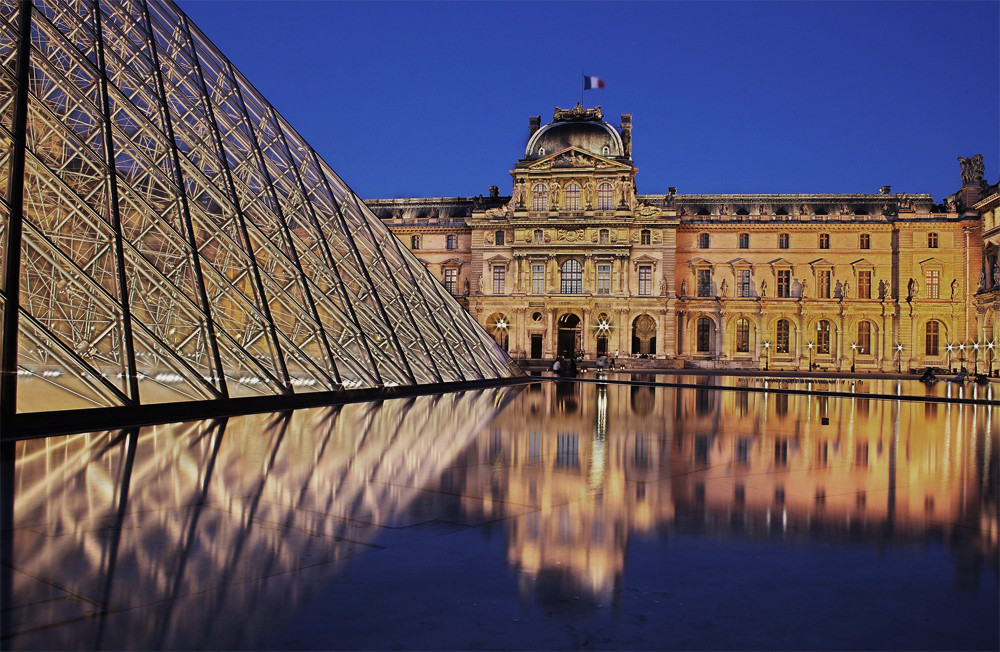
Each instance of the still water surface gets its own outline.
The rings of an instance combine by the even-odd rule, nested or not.
[[[3,638],[3,649],[567,649],[998,649],[998,415],[996,406],[878,400],[867,394],[926,392],[916,383],[863,388],[854,398],[664,387],[543,382],[529,386],[424,397],[4,444],[4,517]],[[732,381],[701,377],[689,382],[726,384]]]

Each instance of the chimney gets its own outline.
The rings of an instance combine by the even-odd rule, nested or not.
[[[535,134],[539,130],[540,126],[540,116],[531,116],[529,119],[529,137]]]

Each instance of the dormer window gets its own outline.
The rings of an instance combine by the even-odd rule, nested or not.
[[[543,156],[545,155],[545,149],[543,148],[539,148],[538,151],[538,156],[542,157]]]
[[[602,154],[605,156],[609,156],[610,152],[610,150],[608,146],[603,146],[602,150]]]

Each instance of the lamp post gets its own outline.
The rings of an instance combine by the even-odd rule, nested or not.
[[[946,348],[947,352],[948,368],[950,374],[952,371],[951,363],[952,359],[953,344],[947,344]]]
[[[765,354],[765,371],[769,371],[769,346],[770,346],[769,342],[764,342]]]
[[[958,348],[959,348],[960,362],[960,366],[961,370],[964,370],[964,359],[965,343],[959,343]]]
[[[813,368],[812,355],[814,345],[811,341],[807,345],[807,347],[809,351],[809,368],[810,372],[811,372]]]
[[[857,343],[851,343],[852,355],[852,359],[851,372],[854,373],[855,371],[855,363],[856,355]]]
[[[903,344],[896,344],[897,362],[897,370],[901,375],[901,356],[903,348]]]
[[[973,343],[974,367],[974,374],[978,374],[978,361],[979,341]]]
[[[987,342],[988,356],[988,364],[987,375],[989,376],[993,374],[993,370],[992,367],[993,363],[993,359],[994,341]]]

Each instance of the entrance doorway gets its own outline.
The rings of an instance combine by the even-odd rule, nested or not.
[[[530,352],[530,359],[538,359],[542,358],[543,334],[539,333],[531,333]]]
[[[558,326],[557,355],[564,357],[571,358],[575,357],[579,347],[580,329],[580,318],[572,313],[567,313],[558,318]]]
[[[656,353],[656,321],[650,316],[645,314],[637,317],[633,323],[632,344],[632,353],[640,355],[651,355]]]
[[[596,354],[599,356],[606,356],[608,352],[608,338],[605,336],[597,336],[597,343]]]

